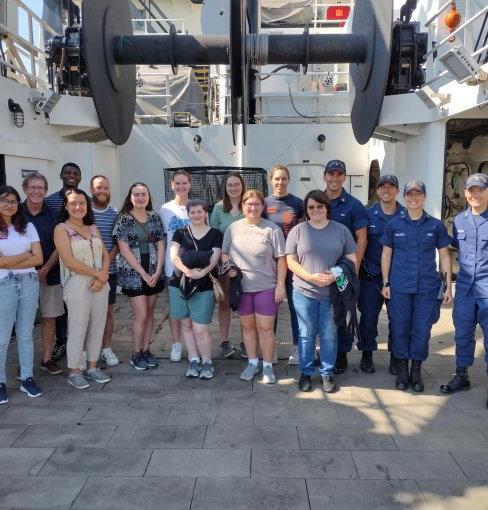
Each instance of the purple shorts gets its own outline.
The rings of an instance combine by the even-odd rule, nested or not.
[[[277,314],[279,306],[275,301],[275,289],[266,290],[257,292],[244,292],[241,296],[238,311],[240,316],[255,314],[266,316],[274,316]]]

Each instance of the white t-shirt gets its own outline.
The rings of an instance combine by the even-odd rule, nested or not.
[[[30,251],[32,242],[39,242],[39,237],[37,231],[32,223],[28,222],[25,234],[20,234],[15,230],[13,226],[9,226],[7,235],[0,234],[0,256],[12,256],[21,254]],[[32,272],[36,272],[36,268],[33,267],[29,268],[8,270],[10,269],[0,269],[0,279],[6,277],[11,272],[14,274],[20,274]]]
[[[166,236],[166,247],[164,269],[166,277],[172,277],[174,268],[171,259],[171,244],[174,232],[179,229],[186,227],[189,223],[188,214],[185,206],[180,206],[176,204],[175,199],[162,205],[159,211],[159,213],[164,229]]]

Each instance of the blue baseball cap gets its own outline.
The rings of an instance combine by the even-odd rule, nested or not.
[[[413,180],[408,181],[405,185],[404,190],[404,195],[410,191],[412,190],[416,190],[422,192],[420,193],[426,194],[426,189],[425,184],[421,181],[413,179]]]
[[[386,174],[386,175],[381,176],[379,180],[378,187],[382,186],[383,184],[388,183],[396,187],[397,188],[399,188],[399,184],[398,179],[396,176],[390,174]]]
[[[488,186],[488,177],[486,174],[480,173],[477,173],[470,175],[466,181],[465,185],[465,189],[468,189],[475,186],[479,187],[479,188],[485,190]]]
[[[346,174],[346,166],[344,162],[340,160],[336,159],[332,160],[330,160],[326,165],[324,173],[335,171],[339,171],[345,174]]]

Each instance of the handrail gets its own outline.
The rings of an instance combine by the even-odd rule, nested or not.
[[[451,5],[452,1],[453,0],[448,0],[443,6],[443,7],[435,13],[430,19],[426,21],[425,25],[424,25],[426,28],[430,26],[435,19],[437,19],[448,6]]]
[[[430,50],[425,54],[425,59],[429,56],[438,51],[439,47],[443,46],[447,42],[455,35],[465,28],[473,23],[477,19],[486,12],[488,12],[488,5],[479,11],[473,16],[468,20],[457,28],[457,29],[452,32],[439,43]]]
[[[133,6],[137,2],[142,6],[145,12],[149,15],[149,19],[156,20],[156,17],[152,11],[151,6],[155,10],[160,17],[159,19],[164,20],[169,26],[169,28],[173,25],[158,5],[152,0],[145,0],[132,0]],[[155,21],[164,33],[169,33],[169,29],[166,28],[161,24],[161,21]]]
[[[56,31],[44,20],[41,18],[33,11],[26,5],[24,3],[22,0],[10,0],[8,1],[13,1],[15,3],[21,8],[26,11],[29,17],[33,18],[44,28],[52,34],[54,35],[58,35]]]

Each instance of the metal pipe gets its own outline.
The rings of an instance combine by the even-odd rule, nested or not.
[[[114,37],[114,59],[117,64],[129,65],[133,64],[138,65],[171,65],[172,37],[165,35],[152,35],[120,36]],[[177,65],[192,65],[229,64],[229,36],[207,36],[179,35],[175,37],[174,54]]]

